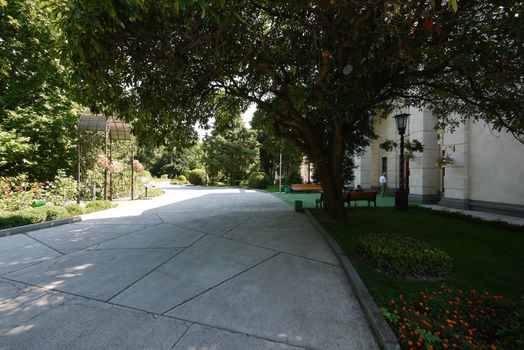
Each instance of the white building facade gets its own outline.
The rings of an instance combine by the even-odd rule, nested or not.
[[[524,145],[517,141],[510,133],[493,131],[486,123],[469,120],[460,124],[452,133],[448,130],[439,131],[435,130],[435,120],[431,111],[411,108],[408,127],[404,139],[417,140],[423,144],[424,152],[414,152],[412,159],[406,161],[405,177],[409,190],[410,202],[423,203],[437,203],[444,206],[465,209],[493,211],[513,215],[524,216]],[[379,121],[375,126],[375,133],[380,136],[356,160],[355,179],[354,183],[365,188],[378,187],[378,179],[384,171],[387,175],[389,191],[394,191],[399,182],[399,152],[398,147],[389,152],[378,146],[386,140],[393,140],[398,143],[400,138],[393,118]],[[441,166],[442,158],[453,162]]]

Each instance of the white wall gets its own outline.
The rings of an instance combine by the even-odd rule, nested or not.
[[[431,111],[419,109],[411,108],[409,112],[410,113],[409,128],[409,140],[417,140],[423,144],[424,150],[422,153],[416,152],[412,161],[410,161],[410,193],[423,196],[436,195],[439,190],[439,178],[440,170],[436,165],[436,161],[439,154],[440,150],[437,138],[437,134],[434,128],[435,124],[435,120]]]
[[[476,200],[506,203],[520,205],[524,205],[524,145],[519,142],[510,133],[493,131],[483,122],[471,123],[470,124],[470,134],[469,178],[470,188],[469,199]]]

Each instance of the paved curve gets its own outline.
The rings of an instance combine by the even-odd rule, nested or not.
[[[0,349],[162,349],[187,350],[315,349],[322,350],[374,349],[378,347],[361,309],[331,251],[304,215],[295,213],[289,205],[268,194],[240,189],[179,188],[168,186],[166,195],[151,201],[143,201],[86,216],[82,222],[0,238]]]

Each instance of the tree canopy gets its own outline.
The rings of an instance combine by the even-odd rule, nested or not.
[[[6,2],[0,1],[0,172],[4,175],[16,175],[20,173],[29,173],[31,177],[43,180],[53,179],[58,169],[64,169],[72,173],[75,158],[77,113],[80,107],[75,102],[69,89],[69,72],[66,66],[60,62],[60,58],[56,43],[56,36],[52,29],[49,13],[42,1],[19,0]]]
[[[327,210],[334,217],[342,217],[342,163],[347,155],[359,152],[373,138],[372,119],[385,117],[404,105],[429,106],[443,123],[449,123],[448,115],[459,112],[464,118],[482,118],[498,129],[508,130],[523,142],[524,122],[520,115],[523,108],[523,34],[522,1],[462,0],[457,10],[455,1],[303,0],[276,1],[266,0],[243,0],[228,2],[183,1],[167,2],[153,1],[63,1],[57,3],[54,14],[63,34],[64,52],[72,62],[78,88],[87,103],[95,108],[109,110],[136,122],[137,130],[157,139],[175,138],[188,139],[187,125],[213,116],[216,93],[224,93],[246,102],[253,102],[272,118],[276,135],[290,140],[315,163],[324,190]]]

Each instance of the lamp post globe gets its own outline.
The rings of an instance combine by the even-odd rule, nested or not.
[[[400,152],[399,163],[400,161],[399,170],[399,186],[395,192],[395,208],[398,210],[408,210],[408,192],[405,188],[404,181],[404,136],[408,123],[409,117],[409,113],[402,113],[394,116],[396,123],[397,128],[400,136]]]

